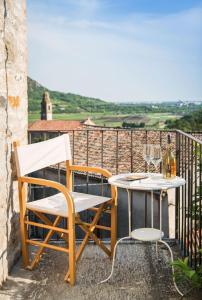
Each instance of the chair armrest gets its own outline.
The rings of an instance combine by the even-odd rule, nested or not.
[[[108,170],[98,167],[83,166],[79,165],[70,165],[69,167],[70,171],[77,171],[88,172],[100,174],[107,178],[110,178],[112,175]],[[111,185],[111,194],[113,201],[114,199],[116,203],[117,201],[117,189],[116,187]]]
[[[73,165],[69,166],[69,167],[71,171],[77,171],[88,172],[100,174],[107,178],[110,178],[112,175],[108,170],[98,167],[83,166],[79,165]]]
[[[57,182],[40,178],[28,177],[24,176],[18,178],[19,183],[24,183],[33,184],[50,187],[55,189],[59,191],[64,194],[65,197],[67,201],[68,207],[69,212],[74,212],[74,203],[72,198],[67,188],[63,185]]]

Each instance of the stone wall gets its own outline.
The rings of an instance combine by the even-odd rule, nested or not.
[[[22,143],[26,143],[27,139],[27,52],[26,29],[26,9],[25,0],[1,0],[0,3],[0,285],[6,278],[11,267],[19,254],[20,247],[18,215],[19,210],[18,205],[17,183],[15,179],[12,155],[12,142],[17,139]]]

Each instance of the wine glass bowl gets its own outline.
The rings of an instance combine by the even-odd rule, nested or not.
[[[156,172],[158,172],[158,167],[160,163],[162,160],[162,155],[161,146],[159,145],[153,145],[151,152],[151,161],[153,164],[155,168]]]
[[[147,167],[148,172],[149,174],[149,164],[150,166],[152,155],[151,157],[152,153],[152,145],[150,144],[144,144],[143,147],[143,157],[145,161],[147,164],[148,169]]]

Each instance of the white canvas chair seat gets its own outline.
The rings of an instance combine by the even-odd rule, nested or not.
[[[67,217],[68,215],[67,201],[62,193],[57,193],[57,194],[38,200],[30,202],[27,203],[26,207],[31,210],[38,211],[54,215],[58,215],[63,217]],[[75,213],[78,213],[87,209],[90,208],[94,207],[102,203],[104,203],[110,200],[110,198],[81,193],[74,192],[70,192],[71,195],[73,199],[75,208]]]

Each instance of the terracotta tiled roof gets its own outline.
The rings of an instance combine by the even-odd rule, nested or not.
[[[77,129],[83,129],[84,126],[82,125],[80,121],[76,121],[58,120],[39,120],[34,122],[29,125],[29,131],[65,131]]]

